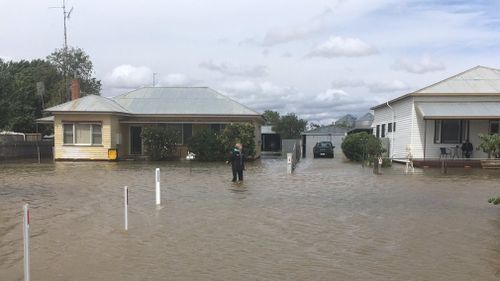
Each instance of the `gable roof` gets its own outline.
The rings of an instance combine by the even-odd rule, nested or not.
[[[365,114],[356,120],[356,121],[360,122],[361,121],[373,121],[374,119],[374,115],[368,112],[368,113]]]
[[[237,102],[207,87],[147,87],[136,90],[111,98],[93,95],[88,96],[46,109],[49,112],[63,112],[94,113],[98,112],[115,113],[137,115],[215,115],[228,116],[233,115],[262,117],[260,114]]]
[[[445,79],[416,91],[409,93],[373,107],[371,109],[376,109],[406,98],[412,96],[427,95],[500,95],[500,70],[498,69],[482,66],[479,65],[458,74]]]
[[[434,93],[459,94],[476,94],[480,93],[484,94],[489,93],[500,93],[500,70],[482,66],[477,66],[446,79],[414,92],[415,94]]]
[[[129,113],[126,109],[122,107],[114,101],[108,98],[100,96],[94,95],[90,95],[71,101],[46,109],[45,111],[50,112],[76,112],[80,113],[84,112],[93,113],[122,113],[126,114]]]
[[[133,114],[144,115],[240,115],[251,115],[260,116],[262,115],[237,102],[207,87],[145,87],[115,97],[112,99]]]

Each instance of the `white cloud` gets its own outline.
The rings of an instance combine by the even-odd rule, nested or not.
[[[201,62],[199,66],[206,69],[217,72],[227,75],[234,76],[262,77],[266,75],[267,66],[263,65],[255,65],[251,66],[235,65],[223,62],[221,63],[216,63],[212,61],[205,61]]]
[[[389,93],[408,90],[410,87],[405,83],[399,80],[386,81],[370,82],[358,79],[348,79],[344,80],[336,80],[332,82],[332,87],[345,88],[355,88],[362,87],[367,88],[370,92],[375,93]]]
[[[191,79],[186,75],[181,73],[170,73],[172,74],[168,74],[161,77],[159,82],[158,85],[161,86],[192,86],[198,84],[200,84],[202,81]]]
[[[332,37],[325,42],[315,47],[307,56],[314,57],[323,57],[327,58],[340,57],[354,57],[367,56],[372,55],[378,53],[378,52],[375,48],[361,40],[357,38],[345,38],[336,36],[338,37]]]
[[[133,66],[128,64],[124,64],[116,67],[103,79],[103,86],[109,88],[134,89],[146,86],[151,85],[152,81],[152,77],[153,73],[151,69],[145,66]]]
[[[409,86],[405,83],[401,81],[397,80],[392,80],[394,81],[384,81],[380,82],[368,83],[366,85],[370,92],[375,93],[388,93],[393,92],[404,91],[409,89]]]
[[[411,73],[418,74],[422,74],[430,72],[441,71],[446,69],[443,63],[434,61],[427,55],[423,55],[420,59],[416,60],[412,60],[404,58],[397,59],[393,65],[393,69],[405,71]]]

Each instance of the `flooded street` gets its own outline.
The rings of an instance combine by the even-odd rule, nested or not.
[[[293,175],[286,175],[285,160],[262,159],[248,165],[244,184],[231,184],[230,168],[222,164],[193,163],[191,174],[189,163],[83,162],[59,162],[55,164],[1,164],[0,169],[0,280],[23,280],[22,203],[29,202],[31,210],[31,280],[352,280],[500,280],[500,207],[488,204],[487,199],[500,193],[500,173],[496,171],[452,169],[447,175],[441,175],[438,169],[418,171],[415,175],[404,175],[400,164],[385,170],[382,176],[375,176],[370,169],[336,159],[303,160]],[[155,208],[154,169],[161,167],[162,209]],[[123,231],[123,185],[129,186],[129,231]]]

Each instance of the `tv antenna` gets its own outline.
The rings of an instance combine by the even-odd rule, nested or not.
[[[153,72],[152,76],[153,74],[153,87],[155,87],[156,83],[156,76],[160,73]]]
[[[56,7],[50,7],[48,8],[55,9],[62,9],[63,13],[64,34],[64,48],[66,51],[68,47],[67,40],[67,20],[70,19],[71,14],[74,8],[72,6],[69,11],[67,11],[66,6],[66,0],[62,0],[62,6]]]

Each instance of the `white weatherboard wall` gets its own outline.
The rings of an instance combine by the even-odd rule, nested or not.
[[[394,143],[390,143],[391,150],[390,154],[397,158],[402,158],[406,157],[406,146],[410,143],[415,151],[415,148],[412,143],[412,126],[413,126],[415,111],[413,105],[413,99],[412,97],[390,104],[393,109],[392,111],[387,105],[374,110],[374,120],[372,124],[373,134],[376,135],[376,128],[378,124],[382,130],[382,124],[385,124],[386,135],[384,136],[391,141],[392,139],[392,134],[394,134]],[[393,111],[394,109],[394,121],[396,124],[396,132],[388,132],[388,123],[391,123],[393,119]]]
[[[484,134],[488,133],[489,129],[489,120],[470,120],[469,130],[470,128],[469,137],[470,142],[474,145],[474,150],[472,154],[472,158],[487,158],[487,154],[481,151],[476,149],[480,142],[479,134]],[[459,144],[459,153],[461,153],[461,143],[453,144],[444,144],[434,143],[434,138],[435,120],[427,120],[427,130],[426,139],[427,139],[425,151],[425,159],[434,158],[440,158],[440,147],[448,148],[452,148]]]

